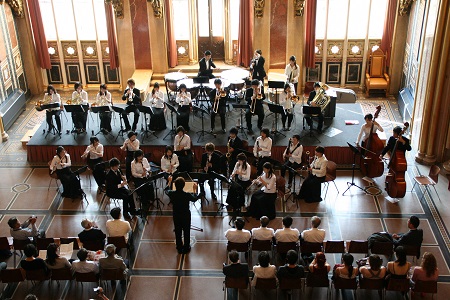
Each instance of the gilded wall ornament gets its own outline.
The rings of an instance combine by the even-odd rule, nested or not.
[[[9,5],[13,13],[16,17],[22,18],[24,17],[23,4],[23,0],[0,0],[0,4],[2,4],[5,2]]]
[[[304,12],[305,0],[294,0],[294,12],[296,17],[299,16],[303,16]]]
[[[123,19],[124,17],[123,4],[123,0],[105,0],[105,3],[111,3],[114,9],[115,14],[116,18]]]
[[[163,5],[161,0],[147,0],[149,3],[150,1],[153,8],[154,16],[157,18],[162,18],[163,10]]]
[[[415,0],[400,0],[399,15],[402,16],[408,15],[412,4]]]
[[[263,16],[263,12],[265,4],[265,0],[254,0],[254,7],[255,17],[258,18],[262,18]]]

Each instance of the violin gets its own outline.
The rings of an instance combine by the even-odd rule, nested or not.
[[[363,158],[363,162],[361,164],[361,171],[363,175],[372,178],[374,178],[382,176],[384,172],[384,164],[381,158],[379,157],[384,147],[383,143],[378,136],[377,132],[373,132],[375,121],[379,114],[381,110],[381,106],[377,106],[374,115],[372,124],[370,134],[365,144],[365,154]]]
[[[390,161],[388,166],[389,170],[388,174],[386,176],[386,180],[385,182],[386,186],[386,190],[389,196],[393,198],[402,198],[405,196],[406,190],[405,172],[407,169],[407,163],[404,152],[398,149],[399,138],[402,136],[409,126],[409,123],[405,121],[403,129],[398,136],[396,143],[391,153]]]

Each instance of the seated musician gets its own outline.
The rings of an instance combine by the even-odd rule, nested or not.
[[[125,219],[131,219],[130,214],[137,215],[134,201],[133,196],[128,188],[128,183],[126,178],[120,170],[120,161],[114,157],[109,162],[111,168],[106,175],[106,195],[111,198],[122,199],[123,201],[123,215]]]
[[[187,91],[187,88],[185,84],[181,84],[179,88],[179,92],[177,93],[176,102],[178,105],[177,126],[182,126],[187,132],[190,130],[189,123],[189,119],[190,113],[192,109],[192,104],[191,96],[190,92]]]
[[[272,144],[272,140],[269,136],[269,130],[268,128],[264,128],[262,129],[261,130],[261,135],[256,139],[253,150],[253,153],[258,162],[257,165],[257,174],[259,175],[262,173],[263,165],[267,162],[271,155]]]
[[[226,103],[228,96],[227,92],[221,88],[222,83],[221,79],[215,79],[214,81],[215,89],[210,91],[209,96],[211,103],[211,133],[213,133],[215,128],[215,118],[218,113],[220,115],[222,131],[224,133],[226,133],[225,117],[226,111]]]
[[[90,145],[88,145],[85,151],[81,156],[83,159],[87,159],[87,164],[92,171],[93,172],[93,176],[99,188],[102,189],[105,183],[105,167],[103,163],[102,165],[103,160],[104,148],[102,144],[100,143],[98,138],[93,135],[90,139]]]
[[[58,132],[58,134],[61,134],[61,121],[60,117],[61,111],[60,105],[61,107],[61,101],[60,96],[52,85],[48,85],[47,90],[44,97],[43,104],[47,104],[58,103],[60,106],[53,108],[47,109],[46,112],[46,121],[48,125],[48,131],[52,130],[53,126],[52,121],[52,116],[54,116]]]
[[[74,85],[74,90],[75,90],[72,94],[72,105],[88,105],[88,96],[87,92],[83,90],[83,86],[80,82],[76,82]],[[81,112],[72,112],[72,119],[74,127],[75,130],[79,133],[86,132],[86,125],[88,113],[88,110]]]
[[[254,184],[263,185],[262,189],[256,192],[252,195],[251,200],[250,206],[248,211],[249,215],[255,218],[255,219],[259,219],[263,216],[267,216],[271,220],[276,217],[275,201],[277,197],[276,182],[276,176],[273,172],[273,168],[271,162],[266,162],[263,167],[263,173],[256,179],[251,183]]]
[[[384,130],[379,123],[375,121],[373,123],[373,115],[369,113],[369,114],[365,115],[364,119],[366,123],[362,125],[357,139],[356,144],[358,147],[361,140],[361,146],[364,147],[366,146],[366,142],[369,137],[370,137],[372,125],[373,125],[373,128],[372,133],[374,133],[378,130],[381,132],[385,131]]]
[[[288,187],[290,189],[292,185],[293,178],[295,175],[293,171],[286,168],[289,167],[295,170],[301,167],[301,163],[303,150],[303,146],[299,143],[300,137],[299,135],[294,135],[290,140],[288,147],[284,150],[283,156],[286,160],[285,164],[282,167],[281,172],[281,176],[285,177],[286,170],[290,171],[289,172]]]
[[[178,126],[176,130],[176,134],[174,140],[174,146],[175,152],[178,156],[180,164],[178,170],[178,171],[183,172],[192,172],[193,159],[193,155],[191,149],[191,138],[187,135],[185,130],[182,126]]]
[[[215,151],[215,145],[212,143],[207,143],[205,146],[205,150],[206,152],[202,154],[201,166],[204,172],[209,173],[212,171],[219,173],[221,172],[221,155]],[[211,194],[211,199],[217,200],[217,197],[214,192],[214,178],[211,176],[208,182],[210,188]],[[200,192],[204,197],[205,193],[204,186],[204,182],[200,182]]]
[[[96,98],[96,102],[95,102],[97,106],[109,106],[113,105],[111,94],[107,89],[107,88],[106,84],[101,84],[99,93],[97,93]],[[99,114],[100,120],[100,124],[101,132],[106,133],[108,133],[112,131],[111,122],[112,117],[112,113],[111,111],[107,111],[105,112],[100,112]]]
[[[405,153],[407,151],[411,151],[412,148],[411,148],[409,140],[405,137],[401,135],[402,129],[400,126],[396,126],[393,130],[393,136],[390,137],[386,146],[383,150],[380,156],[381,159],[389,150],[390,153],[394,149],[397,139],[398,143],[397,150],[403,151],[401,152]]]
[[[214,70],[210,68],[216,68],[216,65],[213,63],[211,55],[211,51],[208,50],[204,52],[204,56],[199,62],[199,71],[197,76],[200,77],[202,76],[210,78],[214,78],[216,77],[212,74]]]
[[[321,194],[321,183],[325,181],[327,162],[328,162],[324,154],[324,147],[318,146],[315,150],[315,156],[313,161],[308,169],[309,175],[304,181],[302,185],[298,196],[300,199],[304,199],[306,203],[318,202],[322,201]]]
[[[84,193],[81,187],[80,181],[79,177],[75,173],[71,171],[71,161],[70,156],[62,146],[58,146],[56,150],[56,154],[52,160],[50,167],[50,173],[56,172],[60,181],[63,186],[63,192],[61,196],[74,199],[82,197]]]
[[[151,201],[155,199],[153,184],[147,181],[150,175],[150,165],[142,150],[140,149],[134,152],[134,159],[131,163],[131,171],[136,189],[141,201],[143,209],[145,213],[147,212]]]
[[[154,85],[150,98],[150,104],[152,108],[154,114],[152,116],[150,120],[149,128],[154,131],[158,131],[166,129],[166,124],[164,112],[165,108],[164,100],[164,96],[162,91],[160,91],[160,86],[157,81]]]
[[[251,167],[247,160],[247,156],[243,153],[239,153],[237,156],[237,161],[231,174],[231,179],[235,181],[239,186],[232,184],[229,189],[227,197],[226,202],[230,205],[236,210],[245,205],[245,192],[251,184],[250,178],[251,172]]]
[[[174,153],[173,148],[172,146],[166,146],[165,150],[165,154],[162,156],[161,161],[161,171],[166,173],[165,174],[164,176],[166,180],[167,180],[169,176],[177,172],[177,169],[179,165],[178,155]]]
[[[133,131],[129,131],[131,132],[128,132],[128,137],[120,148],[122,151],[126,151],[126,174],[127,180],[131,180],[131,163],[134,158],[134,152],[138,150],[140,146],[140,142],[137,138],[137,133]]]
[[[287,83],[284,86],[284,90],[279,96],[279,105],[283,106],[284,110],[285,110],[285,114],[281,114],[282,119],[283,129],[285,131],[290,131],[292,122],[293,120],[294,112],[294,108],[292,100],[292,97],[295,96],[295,91],[293,91],[291,84]],[[287,121],[287,128],[286,125],[286,119]]]
[[[139,119],[140,112],[137,106],[142,104],[140,94],[140,90],[135,87],[135,83],[134,79],[130,78],[127,82],[128,87],[126,88],[122,97],[122,100],[127,101],[127,106],[122,114],[123,119],[125,124],[125,131],[131,131],[129,130],[135,131],[138,123]],[[133,112],[134,116],[134,120],[131,128],[127,115],[132,112]]]
[[[321,86],[320,82],[315,82],[314,85],[314,90],[310,92],[307,104],[314,107],[317,107],[316,103],[313,102],[313,101]],[[317,131],[322,134],[322,130],[324,118],[322,111],[318,116],[318,124]],[[311,129],[313,128],[313,124],[311,116],[305,116],[307,123],[310,127]]]
[[[247,103],[251,107],[247,110],[246,115],[246,121],[249,135],[253,133],[252,126],[252,122],[251,118],[255,113],[258,117],[257,126],[261,130],[264,119],[264,115],[263,100],[265,99],[264,88],[259,80],[255,79],[251,81],[251,88],[247,88],[245,95]]]
[[[241,150],[244,148],[242,140],[237,136],[238,132],[238,130],[236,127],[232,127],[229,132],[230,134],[228,140],[228,152],[231,153],[231,157],[229,161],[229,167],[232,168],[234,167],[237,161],[237,157],[239,153],[241,153],[240,149]]]

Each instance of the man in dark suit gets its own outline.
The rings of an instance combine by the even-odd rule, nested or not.
[[[315,82],[314,85],[314,90],[310,92],[309,97],[307,103],[310,106],[316,106],[315,103],[312,102],[314,99],[321,86],[319,82]],[[322,111],[318,116],[318,124],[317,131],[320,133],[322,133],[322,129],[324,120],[324,115],[323,117]],[[313,124],[311,116],[305,116],[306,121],[307,123],[310,127],[312,130]]]
[[[238,132],[237,128],[234,127],[230,129],[229,133],[230,133],[228,141],[229,141],[229,147],[228,151],[231,152],[231,158],[229,164],[230,172],[232,171],[237,161],[237,155],[242,152],[239,150],[248,150],[246,149],[242,149],[244,148],[242,140],[237,136]]]
[[[201,166],[204,172],[209,173],[212,171],[219,173],[221,173],[222,168],[221,165],[221,157],[219,153],[215,152],[215,145],[212,143],[207,143],[205,146],[205,150],[206,152],[202,154]],[[212,175],[208,181],[210,187],[211,195],[212,199],[217,200],[217,198],[214,192],[214,178],[213,179]],[[200,192],[203,197],[205,194],[204,186],[204,182],[200,182]]]
[[[215,128],[215,117],[219,113],[221,121],[222,133],[226,133],[225,125],[226,103],[228,97],[228,93],[226,91],[224,97],[221,96],[221,90],[224,91],[221,87],[222,83],[221,79],[214,79],[215,89],[210,91],[209,96],[211,103],[211,133],[213,133]],[[217,109],[217,112],[214,112],[214,109]],[[216,98],[218,102],[216,104]]]
[[[125,176],[123,176],[119,168],[120,166],[120,161],[116,158],[112,158],[109,162],[111,170],[106,174],[106,195],[111,198],[122,199],[123,201],[123,214],[125,219],[131,219],[130,213],[133,215],[137,215],[137,214],[133,197],[130,193],[130,191],[127,186],[127,181]]]
[[[122,97],[122,100],[127,101],[127,106],[122,114],[123,119],[125,124],[125,130],[128,131],[130,130],[135,131],[139,118],[140,113],[137,107],[138,105],[142,105],[142,101],[140,95],[140,90],[135,87],[135,83],[134,79],[130,78],[127,82],[128,87],[126,88]],[[131,128],[127,115],[132,112],[134,113],[134,118],[133,125]]]
[[[212,74],[213,70],[210,68],[216,68],[216,66],[213,62],[211,56],[211,51],[207,50],[204,54],[204,58],[202,58],[199,62],[199,67],[200,65],[199,71],[197,76],[199,77],[202,76],[210,78],[214,78],[216,77]]]
[[[244,263],[241,264],[239,260],[239,254],[237,251],[233,250],[229,252],[229,259],[232,263],[228,265],[224,264],[223,267],[223,273],[226,277],[235,278],[241,278],[245,277],[248,285],[249,280],[248,273],[248,265]],[[228,289],[228,294],[233,296],[230,297],[233,299],[237,299],[237,293],[238,291],[234,289]]]
[[[79,239],[82,243],[89,242],[97,242],[103,246],[99,249],[96,250],[102,250],[105,243],[106,234],[102,232],[102,230],[98,228],[94,222],[86,218],[81,221],[81,225],[84,229],[83,231],[78,234]]]
[[[245,95],[247,103],[251,107],[247,111],[245,116],[247,125],[248,133],[251,134],[253,133],[252,126],[252,122],[251,118],[255,113],[258,117],[257,126],[261,131],[264,119],[264,115],[263,100],[265,99],[264,88],[261,82],[257,79],[253,79],[251,83],[251,88],[247,88]],[[258,99],[259,96],[262,99]]]
[[[404,154],[407,151],[411,151],[412,148],[411,148],[409,140],[405,137],[401,135],[402,129],[400,126],[396,126],[393,130],[393,136],[390,137],[386,146],[383,150],[381,154],[381,158],[382,157],[388,152],[392,152],[398,139],[398,143],[397,150],[401,150]]]
[[[396,247],[401,245],[402,246],[418,246],[420,249],[423,239],[423,230],[418,228],[420,224],[420,221],[418,217],[414,215],[412,215],[408,220],[407,224],[409,229],[410,230],[406,233],[402,234],[392,234],[392,236],[394,240],[394,246]],[[418,257],[420,257],[420,250],[418,254]]]
[[[254,52],[254,56],[251,62],[250,67],[250,71],[252,74],[252,79],[257,79],[261,81],[264,85],[264,78],[266,77],[266,73],[264,69],[264,66],[265,60],[262,56],[262,51],[258,49]]]

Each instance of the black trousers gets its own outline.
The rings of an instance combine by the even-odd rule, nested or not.
[[[72,118],[73,124],[75,129],[86,129],[87,117],[88,112],[87,111],[85,112],[73,112],[72,114]]]
[[[134,178],[135,188],[140,188],[136,191],[139,196],[141,201],[144,206],[148,204],[153,201],[154,201],[155,197],[154,189],[152,183],[148,183],[148,179],[140,178]],[[147,183],[146,185],[143,184]]]
[[[108,194],[109,197],[123,200],[123,209],[124,215],[125,215],[136,210],[134,201],[133,197],[128,189],[124,187],[120,188],[113,194]]]
[[[49,131],[53,127],[52,122],[52,116],[54,116],[58,131],[61,132],[61,120],[60,118],[61,110],[50,110],[52,111],[47,110],[46,113],[46,121],[48,125]]]
[[[275,219],[276,215],[275,201],[277,197],[277,193],[264,193],[261,189],[252,195],[249,212],[250,215],[256,219],[260,219],[263,216],[267,216],[270,220]]]
[[[291,126],[293,119],[293,113],[288,113],[284,114],[281,114],[282,122],[284,128],[286,127],[285,124],[286,126],[286,121],[287,119],[287,127],[291,127]]]
[[[186,150],[187,154],[185,155],[180,155],[178,156],[179,162],[179,166],[177,170],[179,172],[192,172],[193,164],[193,154],[191,150]]]
[[[211,110],[211,129],[213,129],[214,131],[215,125],[215,119],[216,115],[220,115],[220,117],[222,129],[226,129],[225,120],[226,114],[219,111],[218,113],[213,113],[215,112]]]
[[[293,169],[297,169],[300,168],[301,165],[295,162],[293,163],[289,161],[288,161],[282,166],[281,171],[281,176],[285,176],[286,171],[289,171],[289,176],[288,183],[291,184],[292,184],[293,179],[294,175],[294,172],[290,170],[289,170],[285,167],[287,166]]]
[[[175,215],[174,214],[173,219],[175,230],[176,246],[177,250],[188,249],[190,245],[190,236],[191,218],[191,214],[190,212],[186,215]],[[184,237],[184,242],[183,244],[182,234]]]
[[[191,130],[190,129],[189,124],[190,108],[189,105],[185,105],[183,106],[178,108],[178,111],[179,115],[177,115],[177,126],[183,126],[183,128],[187,131]]]
[[[318,116],[318,125],[317,129],[320,130],[322,130],[324,119],[324,117],[322,113],[321,112]],[[312,128],[313,126],[312,117],[310,116],[305,116],[306,121],[308,125]]]
[[[72,172],[70,168],[68,167],[69,168],[57,169],[56,172],[63,186],[63,191],[62,195],[63,197],[74,198],[80,197],[82,195],[82,191],[79,178],[76,174]]]
[[[166,129],[166,124],[165,120],[164,109],[162,108],[152,108],[154,115],[151,116],[150,120],[149,129],[151,130],[158,131]]]
[[[227,195],[226,202],[226,203],[230,205],[235,209],[237,209],[245,205],[245,193],[246,189],[250,186],[252,181],[251,180],[245,181],[240,180],[236,177],[235,183],[236,181],[237,185],[233,184],[231,185]]]
[[[104,183],[105,185],[105,177],[106,177],[104,164],[99,164],[103,161],[101,157],[100,158],[94,159],[89,159],[87,163],[88,163],[89,168],[93,171],[93,176],[98,186],[101,187]]]
[[[126,160],[126,176],[127,180],[130,180],[132,175],[131,170],[131,162],[133,161],[134,157],[134,152],[136,151],[127,151]]]
[[[257,174],[258,176],[262,174],[263,170],[263,166],[265,162],[269,161],[269,157],[261,157],[258,159],[257,168]]]
[[[257,123],[257,127],[261,129],[262,127],[265,115],[264,114],[264,110],[262,106],[261,107],[257,107],[255,108],[255,112],[253,115],[249,109],[247,110],[245,115],[246,119],[247,127],[248,130],[252,130],[252,122],[251,118],[255,113],[258,117]],[[256,100],[259,101],[261,100]]]
[[[314,175],[310,174],[309,175],[304,181],[302,185],[298,196],[300,199],[304,199],[306,203],[318,202],[322,201],[321,194],[321,183],[325,181],[325,176],[321,177],[318,177]]]
[[[109,132],[113,131],[112,130],[111,124],[112,114],[111,112],[100,112],[100,116],[99,114],[100,120],[100,128],[106,129]]]
[[[136,130],[136,127],[139,120],[139,117],[140,113],[137,107],[133,105],[128,105],[130,106],[127,106],[122,114],[123,119],[125,124],[126,129],[130,129],[131,127],[127,116],[129,113],[133,113],[134,115],[134,119],[132,129],[133,131]]]

